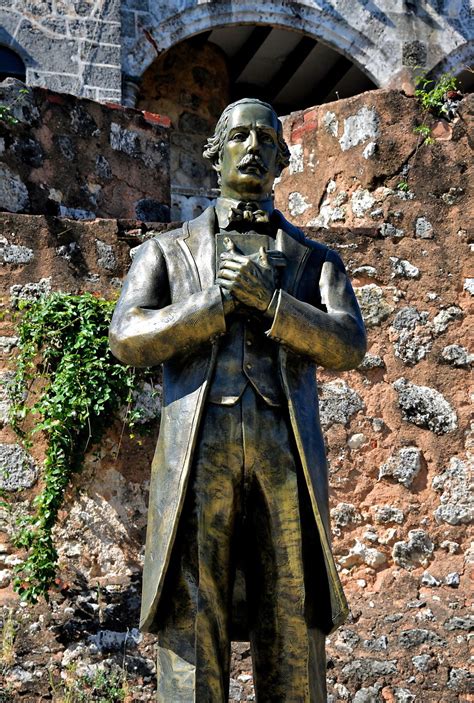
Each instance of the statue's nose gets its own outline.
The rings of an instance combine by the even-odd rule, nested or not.
[[[248,151],[256,151],[259,147],[259,143],[257,134],[255,130],[251,130],[249,134],[248,141],[248,148],[247,146]]]

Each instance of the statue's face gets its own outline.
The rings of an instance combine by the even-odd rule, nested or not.
[[[256,103],[245,103],[235,107],[230,114],[224,143],[217,168],[221,177],[221,196],[242,200],[261,200],[271,196],[273,183],[279,173],[277,163],[278,158],[277,119],[273,112],[267,108]]]

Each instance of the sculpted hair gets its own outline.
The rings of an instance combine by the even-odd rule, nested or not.
[[[278,156],[277,165],[279,169],[279,173],[288,166],[290,158],[290,154],[288,146],[283,137],[283,131],[282,124],[271,105],[256,98],[244,98],[227,106],[222,113],[216,125],[214,133],[206,142],[203,153],[204,158],[209,159],[214,168],[218,164],[226,136],[228,123],[230,114],[234,108],[242,104],[258,104],[268,109],[274,114],[277,119],[277,136]]]

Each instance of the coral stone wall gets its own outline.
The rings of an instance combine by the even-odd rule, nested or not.
[[[0,120],[0,210],[23,213],[56,215],[79,219],[93,219],[97,217],[133,218],[148,221],[168,221],[170,204],[169,119],[158,115],[94,102],[37,88],[26,89],[20,81],[8,79],[0,85],[0,102],[10,107],[16,125]]]
[[[351,608],[350,620],[328,639],[328,700],[361,703],[466,703],[474,698],[468,675],[468,638],[472,623],[468,613],[470,552],[468,534],[472,508],[468,477],[474,441],[469,422],[469,370],[471,366],[473,273],[468,270],[470,156],[468,138],[471,103],[466,98],[454,123],[433,124],[434,145],[418,147],[413,128],[422,118],[413,100],[398,93],[378,91],[289,117],[284,126],[292,147],[292,166],[278,186],[277,203],[311,236],[338,250],[349,269],[368,328],[369,349],[359,369],[339,374],[319,370],[321,418],[328,446],[334,551]],[[1,507],[0,600],[3,616],[1,683],[8,701],[44,701],[82,684],[83,676],[126,669],[131,700],[153,700],[154,667],[153,637],[139,635],[137,628],[149,470],[160,410],[148,388],[141,388],[138,401],[148,407],[156,429],[140,446],[116,425],[100,445],[89,452],[84,472],[76,477],[56,532],[62,570],[50,603],[23,608],[11,588],[12,570],[19,557],[9,542],[16,520],[40,487],[41,442],[25,457],[6,421],[7,397],[0,398],[4,425],[0,437],[0,482],[10,508]],[[128,250],[150,234],[145,225],[109,220],[78,222],[52,217],[8,214],[1,215],[1,291],[6,309],[0,323],[4,382],[15,361],[14,317],[18,299],[58,289],[114,294],[129,265]],[[254,701],[248,644],[235,645],[230,700]]]
[[[339,375],[320,371],[322,414],[329,452],[334,548],[352,611],[350,621],[329,639],[331,700],[448,702],[468,700],[467,631],[473,626],[467,613],[472,563],[467,527],[474,514],[469,482],[474,438],[469,423],[469,373],[473,360],[472,300],[474,285],[471,253],[472,245],[472,95],[461,103],[458,116],[452,123],[422,115],[414,100],[397,92],[373,92],[291,115],[285,121],[285,131],[293,157],[277,188],[277,204],[292,220],[340,252],[351,275],[368,329],[368,354],[356,372]],[[433,144],[423,145],[413,129],[423,121],[431,127]]]

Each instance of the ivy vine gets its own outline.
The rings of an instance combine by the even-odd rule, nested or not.
[[[52,535],[71,478],[82,466],[86,450],[93,444],[98,442],[124,405],[130,408],[139,378],[133,369],[121,365],[111,354],[108,343],[108,328],[115,303],[89,294],[74,295],[58,292],[24,304],[18,331],[19,354],[16,359],[16,369],[9,391],[11,401],[10,422],[26,447],[31,447],[35,433],[43,432],[47,441],[42,479],[43,488],[33,501],[34,513],[21,518],[15,541],[16,546],[27,550],[26,558],[17,566],[14,587],[24,601],[36,602],[41,595],[48,599],[48,591],[55,581],[58,558]],[[132,426],[139,418],[136,410],[127,419]],[[150,377],[150,371],[140,372],[141,378]]]

